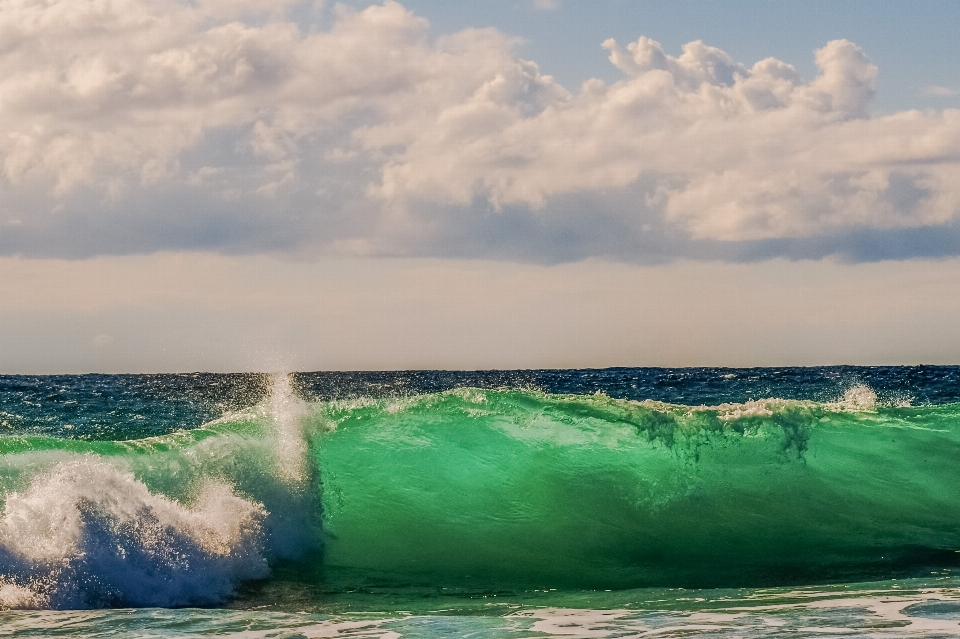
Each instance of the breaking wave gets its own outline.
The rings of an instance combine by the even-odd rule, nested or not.
[[[225,601],[244,581],[270,579],[279,561],[301,581],[325,581],[335,588],[377,583],[496,587],[532,584],[552,587],[719,586],[778,584],[910,574],[929,566],[956,565],[960,544],[960,404],[913,407],[882,404],[868,387],[855,387],[834,403],[772,399],[707,407],[620,400],[601,395],[553,395],[531,390],[462,388],[433,394],[309,403],[297,397],[286,376],[276,376],[270,397],[251,409],[229,414],[198,429],[132,441],[83,441],[41,436],[2,436],[0,444],[0,608],[209,605]]]

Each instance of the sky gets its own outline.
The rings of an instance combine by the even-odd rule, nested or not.
[[[556,0],[331,2],[280,0],[5,0],[0,15],[0,373],[652,366],[960,363],[960,100],[960,4],[954,0],[841,2]]]

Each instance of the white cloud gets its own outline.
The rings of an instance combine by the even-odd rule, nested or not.
[[[960,112],[926,113],[911,112],[873,119],[865,117],[877,70],[854,44],[835,40],[816,53],[821,75],[804,84],[792,67],[776,60],[763,60],[748,70],[717,49],[696,42],[686,45],[680,57],[667,55],[656,42],[643,38],[624,49],[608,39],[611,61],[628,74],[628,80],[609,86],[592,80],[577,95],[559,99],[531,117],[516,116],[493,130],[459,132],[455,148],[446,127],[459,125],[458,114],[482,108],[508,111],[513,102],[497,103],[484,94],[471,97],[472,110],[460,105],[441,115],[431,132],[411,135],[404,158],[385,167],[383,193],[386,198],[408,193],[463,202],[480,194],[500,204],[521,202],[539,208],[556,193],[624,187],[646,172],[663,176],[661,198],[667,218],[699,237],[732,240],[804,236],[860,225],[884,228],[946,223],[960,211],[960,190],[956,188],[960,158]],[[923,196],[901,204],[891,179]]]
[[[942,97],[951,97],[960,95],[960,87],[956,88],[943,86],[929,86],[924,90],[924,94],[931,96]]]
[[[540,10],[557,10],[560,6],[560,0],[534,0],[533,3],[535,9]]]
[[[593,226],[607,225],[585,254],[607,254],[603,239],[655,226],[696,240],[749,241],[823,236],[859,229],[906,229],[955,223],[960,212],[960,110],[913,111],[878,117],[868,115],[878,71],[856,45],[840,39],[815,52],[820,75],[807,82],[787,63],[768,58],[748,67],[717,48],[693,41],[676,57],[644,36],[624,48],[611,39],[602,44],[625,79],[612,85],[594,79],[572,92],[515,55],[515,40],[493,29],[468,30],[430,40],[426,22],[392,1],[359,11],[336,5],[329,30],[307,33],[285,18],[290,2],[206,0],[188,5],[169,0],[9,0],[0,5],[0,187],[6,192],[0,223],[23,222],[0,238],[0,250],[8,253],[73,254],[63,248],[87,232],[91,252],[132,252],[195,246],[254,251],[307,246],[386,254],[451,251],[450,238],[509,237],[496,211],[526,211],[529,228],[564,230],[574,214],[557,208],[565,198],[637,192],[633,201],[614,200]],[[494,209],[481,220],[476,208],[486,202]]]

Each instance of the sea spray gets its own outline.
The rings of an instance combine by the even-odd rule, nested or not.
[[[302,421],[307,408],[306,402],[295,395],[291,383],[291,375],[284,373],[276,373],[270,376],[270,394],[262,406],[272,424],[277,473],[287,483],[291,484],[303,482],[307,477],[306,443],[304,437]]]
[[[266,446],[264,458],[273,460],[273,469],[258,467],[258,472],[247,476],[246,485],[269,506],[271,513],[265,524],[267,535],[270,540],[269,550],[271,559],[296,560],[308,555],[319,557],[323,546],[321,527],[322,489],[319,469],[313,466],[309,457],[310,441],[305,429],[310,407],[294,390],[291,375],[287,373],[276,373],[269,376],[269,395],[253,411],[256,419],[265,425],[260,439]]]

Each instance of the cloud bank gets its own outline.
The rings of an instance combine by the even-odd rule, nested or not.
[[[734,260],[838,254],[856,260],[960,254],[960,110],[910,111],[875,117],[869,111],[879,71],[854,43],[837,39],[815,52],[819,75],[804,80],[789,63],[770,58],[749,66],[697,40],[673,55],[647,36],[625,45],[610,39],[601,44],[624,78],[613,84],[591,79],[575,90],[562,86],[516,53],[517,40],[493,29],[479,29],[432,37],[427,22],[391,0],[359,11],[337,5],[323,31],[291,19],[305,10],[294,2],[250,0],[8,0],[0,6],[0,254],[42,257],[76,257],[200,249],[221,252],[483,257],[552,262],[599,256],[641,262],[689,257]]]

